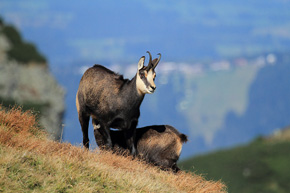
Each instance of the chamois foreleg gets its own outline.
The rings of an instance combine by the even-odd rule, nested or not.
[[[136,156],[137,156],[138,153],[137,150],[135,142],[136,134],[137,121],[133,121],[131,124],[129,129],[124,132],[126,142],[127,146],[130,151],[131,155]]]
[[[110,128],[104,124],[99,123],[96,119],[93,119],[92,122],[94,129],[95,137],[96,141],[98,144],[99,148],[105,148],[112,149],[112,142],[110,134]]]
[[[101,126],[100,125],[94,118],[92,121],[92,123],[94,130],[94,134],[96,142],[99,147],[100,148],[106,147],[105,146],[105,141],[104,137],[100,131]]]

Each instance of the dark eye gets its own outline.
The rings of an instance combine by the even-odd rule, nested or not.
[[[144,73],[140,72],[140,77],[141,79],[144,78]]]

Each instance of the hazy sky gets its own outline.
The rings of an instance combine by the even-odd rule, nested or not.
[[[156,54],[160,52],[164,55],[163,59],[168,61],[191,62],[197,60],[212,58],[221,58],[229,56],[236,56],[255,53],[288,47],[290,39],[290,2],[281,0],[236,1],[226,0],[216,1],[212,0],[206,1],[191,1],[187,0],[177,1],[117,1],[60,1],[52,0],[36,1],[28,0],[24,1],[2,0],[0,4],[1,14],[5,20],[14,24],[21,30],[25,38],[36,43],[40,49],[53,65],[79,60],[102,60],[121,63],[134,62],[148,50]]]

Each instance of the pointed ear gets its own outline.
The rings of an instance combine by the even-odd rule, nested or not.
[[[145,56],[142,56],[139,61],[138,64],[138,70],[141,70],[144,66]]]

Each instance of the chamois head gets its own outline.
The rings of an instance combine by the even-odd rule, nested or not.
[[[145,56],[142,56],[139,61],[138,64],[137,79],[136,84],[139,94],[144,94],[148,93],[150,94],[155,92],[156,86],[154,82],[156,76],[155,69],[161,58],[161,54],[159,52],[159,58],[155,58],[152,62],[152,57],[150,52],[148,50],[147,52],[149,55],[149,61],[147,66],[144,66]]]

